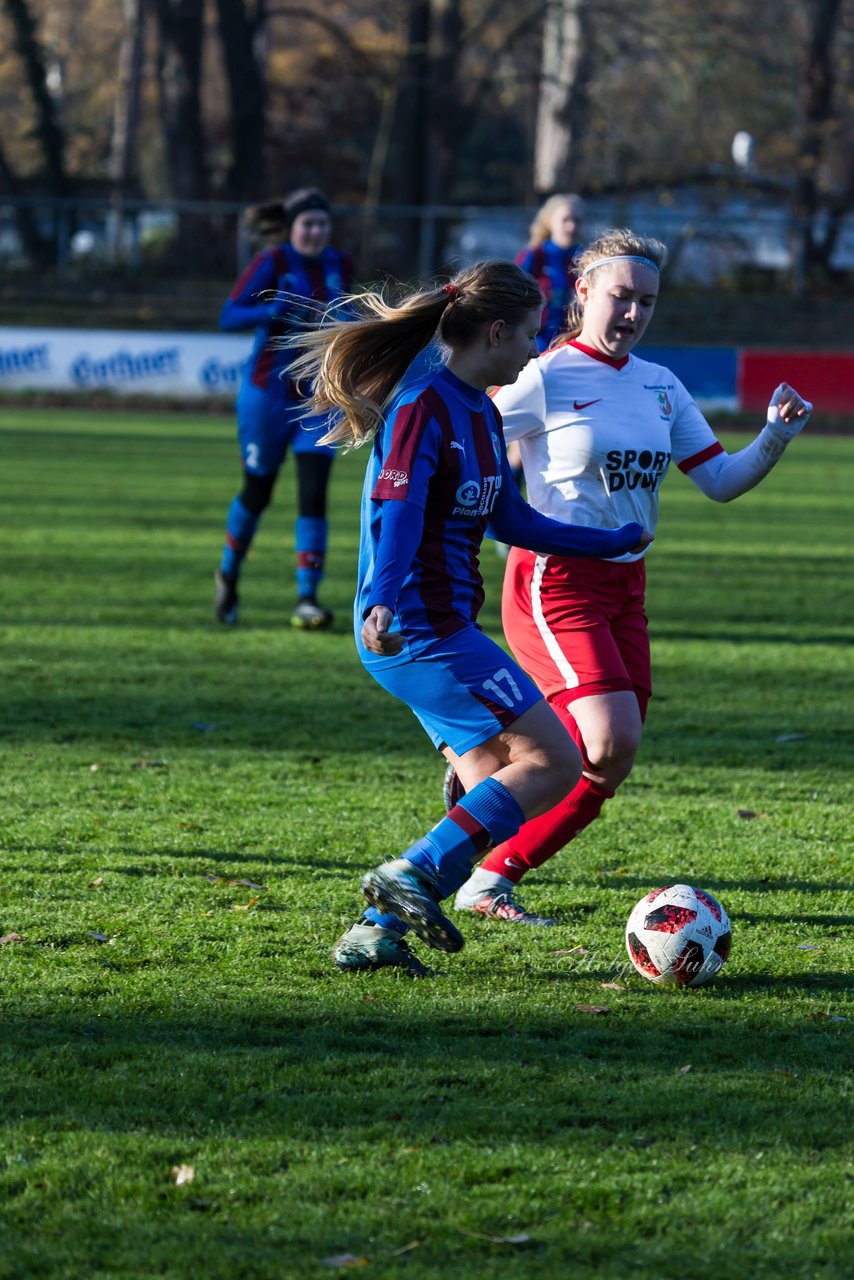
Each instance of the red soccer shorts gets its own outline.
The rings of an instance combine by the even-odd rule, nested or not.
[[[513,547],[507,560],[502,601],[502,616],[505,635],[520,665],[550,700],[558,699],[564,705],[578,698],[603,693],[628,690],[644,695],[643,706],[652,689],[648,630],[644,607],[645,561],[618,563],[589,558],[542,555]]]

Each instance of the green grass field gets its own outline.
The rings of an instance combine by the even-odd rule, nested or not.
[[[4,497],[0,885],[0,1277],[318,1277],[349,1272],[391,1279],[850,1277],[854,1252],[852,1133],[852,827],[850,483],[854,438],[802,437],[761,489],[728,508],[711,504],[677,473],[664,486],[662,525],[649,564],[656,693],[637,770],[598,823],[525,885],[526,902],[560,921],[542,932],[463,919],[468,945],[432,983],[396,975],[340,976],[330,965],[331,944],[359,909],[358,876],[438,820],[441,765],[413,717],[361,672],[348,629],[363,456],[344,458],[335,471],[329,604],[339,616],[334,632],[310,637],[290,632],[292,473],[286,471],[246,572],[241,627],[221,629],[211,619],[212,575],[238,470],[232,424],[227,418],[2,409],[0,460]],[[625,969],[624,918],[644,891],[678,878],[720,895],[734,922],[733,957],[716,983],[698,991],[659,990]],[[486,545],[487,628],[496,628],[502,563]],[[181,1186],[169,1174],[183,1163],[196,1175]]]

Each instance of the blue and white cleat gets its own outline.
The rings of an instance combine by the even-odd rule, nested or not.
[[[442,914],[437,901],[435,881],[428,874],[405,859],[399,858],[380,866],[366,875],[361,882],[362,890],[369,903],[383,913],[393,914],[410,926],[417,936],[433,948],[447,952],[458,952],[464,945],[464,939],[451,921]]]
[[[397,932],[361,919],[352,925],[337,942],[333,954],[335,965],[344,972],[370,972],[389,967],[399,968],[413,978],[426,978],[435,976],[435,971],[421,962],[410,949],[403,937]]]

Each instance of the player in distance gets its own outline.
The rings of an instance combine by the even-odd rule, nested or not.
[[[574,298],[574,286],[577,276],[575,264],[582,247],[580,240],[581,225],[584,214],[584,203],[577,194],[554,194],[540,207],[531,223],[528,246],[516,256],[515,261],[538,281],[546,300],[537,341],[540,351],[545,350],[565,327],[567,311]]]
[[[327,491],[334,450],[316,444],[321,431],[305,414],[305,400],[288,367],[294,353],[282,342],[290,332],[321,322],[328,304],[353,288],[353,265],[349,256],[331,246],[332,223],[329,200],[317,188],[303,188],[283,199],[252,207],[246,214],[246,226],[265,245],[236,283],[222,309],[219,327],[228,331],[255,329],[255,339],[237,398],[238,433],[244,484],[227,510],[226,539],[216,574],[215,615],[224,625],[238,622],[238,579],[263,512],[270,503],[277,477],[289,448],[296,464],[298,509],[295,531],[296,557],[296,601],[290,620],[296,629],[313,630],[330,626],[333,616],[317,602],[317,591],[323,576],[327,534]]]
[[[579,751],[534,684],[476,624],[484,593],[477,557],[486,528],[506,542],[580,556],[616,556],[646,543],[645,531],[632,520],[618,527],[609,511],[601,528],[580,528],[536,514],[524,501],[510,478],[498,412],[485,389],[513,382],[535,351],[543,299],[535,280],[512,263],[491,261],[462,270],[446,285],[418,290],[392,306],[379,294],[360,295],[348,304],[363,317],[302,335],[294,372],[314,382],[313,412],[331,414],[332,426],[324,441],[349,446],[372,443],[363,492],[358,588],[354,609],[355,640],[363,666],[383,688],[409,706],[462,781],[467,793],[448,815],[396,859],[374,868],[361,883],[370,907],[338,942],[334,958],[341,969],[374,969],[393,964],[418,977],[429,971],[403,941],[409,927],[433,948],[457,952],[464,940],[438,904],[459,888],[488,847],[509,838],[526,819],[549,809],[581,775]],[[400,379],[436,333],[450,353],[446,365],[421,380]]]
[[[614,229],[593,241],[578,258],[579,277],[566,331],[512,383],[495,394],[507,442],[519,442],[530,504],[553,519],[582,526],[635,521],[654,534],[657,524],[660,483],[673,463],[709,498],[725,503],[749,491],[769,473],[787,446],[806,424],[813,407],[784,382],[772,394],[765,425],[747,447],[728,455],[687,390],[669,370],[633,355],[653,315],[667,250],[659,241]],[[539,687],[579,747],[585,765],[581,778],[559,803],[494,848],[455,897],[456,908],[515,923],[550,925],[555,921],[525,910],[514,894],[524,874],[548,860],[592,822],[633,768],[652,686],[645,602],[645,548],[594,560],[517,547],[509,555],[502,600],[503,629],[518,662]],[[459,799],[460,783],[450,770],[446,780],[446,804]]]

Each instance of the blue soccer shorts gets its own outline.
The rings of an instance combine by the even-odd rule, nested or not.
[[[438,750],[447,745],[459,756],[511,727],[526,710],[543,699],[543,695],[508,654],[472,624],[448,637],[425,642],[407,643],[401,654],[389,658],[369,653],[359,644],[360,657],[366,669],[383,688],[411,709]]]
[[[276,389],[261,389],[247,382],[240,389],[237,401],[238,438],[243,466],[246,471],[260,475],[276,474],[284,461],[288,448],[294,453],[315,452],[334,457],[334,447],[317,445],[319,438],[323,435],[327,425],[324,418],[302,416],[303,403],[288,400],[286,394]]]

